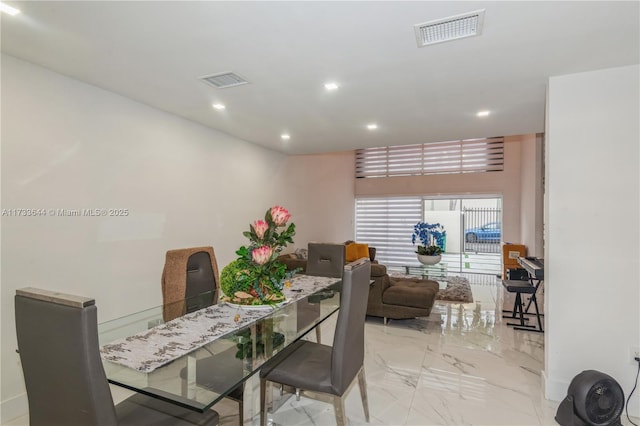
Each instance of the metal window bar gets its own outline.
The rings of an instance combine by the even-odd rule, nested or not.
[[[425,220],[425,205],[423,197],[384,197],[380,198],[356,198],[356,209],[355,232],[356,240],[377,247],[376,259],[388,267],[397,267],[416,263],[415,248],[410,241],[413,225],[421,220]],[[445,252],[442,257],[442,263],[448,265],[450,272],[456,271],[495,274],[500,271],[501,208],[463,208],[461,226],[462,237],[461,252]],[[464,232],[493,222],[498,224],[497,235],[489,236],[485,234],[477,235],[476,239],[470,238],[468,242]]]
[[[464,235],[463,240],[465,253],[500,253],[500,245],[502,237],[501,209],[495,208],[463,208],[463,223]]]

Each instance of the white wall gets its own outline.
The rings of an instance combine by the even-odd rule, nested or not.
[[[542,135],[532,135],[523,135],[521,146],[521,184],[520,188],[521,198],[521,213],[520,217],[521,233],[520,241],[527,246],[527,252],[529,256],[543,257],[543,188],[542,178],[543,172],[543,148]]]
[[[309,239],[346,239],[351,236],[353,211],[353,154],[325,156],[288,157],[256,146],[108,92],[2,54],[2,209],[45,209],[121,208],[130,210],[128,217],[2,217],[1,324],[1,422],[26,413],[26,399],[16,346],[13,301],[16,287],[34,286],[96,298],[100,322],[161,303],[160,280],[166,249],[212,244],[221,268],[235,258],[234,251],[246,241],[241,234],[253,220],[261,218],[268,207],[278,203],[290,209],[298,229],[297,243],[305,245]],[[339,181],[349,175],[346,185]]]
[[[297,232],[296,246],[305,248],[310,241],[321,242],[334,242],[341,243],[354,238],[354,217],[355,203],[354,188],[355,160],[354,151],[346,152],[325,154],[292,156],[287,159],[286,164],[291,180],[287,186],[291,193],[291,207],[293,211],[305,211],[305,216],[296,221]],[[327,228],[326,224],[332,225]]]
[[[640,346],[639,204],[640,200],[639,151],[639,79],[640,67],[632,66],[554,77],[549,80],[546,145],[546,205],[545,288],[546,324],[545,345],[546,363],[544,372],[546,397],[553,400],[562,399],[572,378],[583,370],[594,369],[610,375],[620,383],[626,395],[632,390],[638,365],[630,359],[630,346]],[[640,416],[640,397],[635,396],[629,408],[630,415]]]

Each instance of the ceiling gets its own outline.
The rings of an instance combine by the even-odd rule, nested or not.
[[[23,12],[13,17],[2,14],[1,31],[3,52],[253,143],[290,154],[320,153],[358,148],[544,132],[546,82],[552,76],[639,63],[639,2],[590,1],[586,2],[457,2],[258,2],[162,1],[120,2],[103,1],[6,1]],[[482,35],[418,48],[413,25],[485,8]],[[231,70],[251,83],[221,90],[199,81],[200,77]],[[326,81],[337,81],[340,89],[329,92],[323,87]],[[489,117],[476,117],[478,110],[491,110]],[[227,107],[220,112],[211,106],[218,101]],[[378,130],[367,130],[367,123],[378,123]],[[280,137],[285,132],[291,135],[287,142]]]

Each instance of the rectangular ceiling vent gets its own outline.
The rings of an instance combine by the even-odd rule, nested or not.
[[[232,72],[226,72],[217,74],[200,77],[200,79],[206,83],[211,85],[217,88],[225,88],[237,86],[250,83],[247,80]]]
[[[415,34],[417,39],[418,47],[423,47],[428,45],[480,35],[482,31],[485,10],[483,9],[446,18],[431,21],[421,24],[414,25]]]

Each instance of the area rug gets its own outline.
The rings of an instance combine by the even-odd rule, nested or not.
[[[440,282],[446,282],[447,284],[446,289],[440,289],[436,296],[436,300],[457,302],[462,303],[469,303],[473,302],[473,297],[469,281],[465,277],[452,276],[448,277],[443,277],[433,278],[433,280]],[[391,273],[389,277],[410,278],[415,279],[418,277],[397,273]]]

